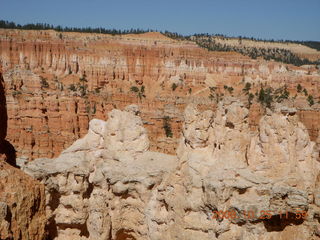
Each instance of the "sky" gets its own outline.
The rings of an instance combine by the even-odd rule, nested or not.
[[[191,0],[115,0],[111,1],[106,0],[0,0],[0,19],[11,21],[21,24],[32,23],[45,23],[73,27],[99,27],[121,29],[139,28],[144,29],[155,29],[161,31],[167,30],[185,35],[197,33],[222,34],[229,36],[242,36],[266,39],[307,40],[320,41],[320,0]]]

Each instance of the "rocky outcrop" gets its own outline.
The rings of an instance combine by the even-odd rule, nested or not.
[[[46,185],[47,207],[50,235],[54,239],[146,239],[154,240],[167,239],[258,239],[262,236],[266,239],[319,239],[319,173],[320,167],[318,146],[310,140],[307,130],[298,120],[295,110],[268,112],[260,121],[258,131],[251,131],[249,124],[249,111],[244,104],[234,98],[227,98],[219,103],[216,110],[199,111],[197,105],[191,104],[185,109],[183,130],[176,157],[155,152],[148,151],[149,143],[137,106],[130,106],[123,111],[114,110],[109,113],[108,121],[94,120],[90,121],[88,134],[76,142],[56,159],[37,159],[24,166],[25,172],[40,180]]]
[[[95,119],[90,121],[88,134],[83,138],[77,141],[56,159],[38,159],[26,164],[25,171],[34,177],[40,180],[46,185],[47,205],[47,213],[49,220],[48,230],[51,238],[60,239],[131,239],[147,239],[149,232],[146,216],[148,211],[146,207],[152,196],[152,190],[162,182],[163,176],[174,170],[177,162],[176,157],[155,152],[148,151],[149,143],[147,133],[143,126],[137,106],[128,106],[125,111],[113,110],[109,113],[109,118],[107,122]]]
[[[46,234],[45,229],[46,222],[45,209],[45,197],[44,186],[24,173],[20,170],[13,167],[2,160],[0,162],[0,239],[14,239],[29,240],[27,239],[41,240],[45,239]]]
[[[9,121],[8,139],[15,146],[18,156],[29,160],[46,157],[56,157],[76,140],[86,134],[90,120],[95,118],[105,120],[107,113],[113,109],[122,109],[126,106],[134,103],[139,105],[144,122],[144,127],[148,129],[151,150],[174,154],[177,148],[182,128],[184,108],[190,103],[199,103],[202,109],[213,109],[219,99],[213,100],[209,97],[211,93],[209,87],[217,87],[216,92],[219,96],[230,95],[248,97],[242,90],[247,82],[252,84],[250,93],[255,94],[261,87],[270,86],[276,89],[286,84],[291,98],[297,94],[296,103],[300,119],[307,128],[312,140],[316,140],[320,121],[319,102],[320,75],[315,67],[297,67],[260,59],[254,60],[233,52],[210,52],[199,47],[193,42],[172,40],[158,33],[115,36],[105,34],[63,33],[52,31],[41,31],[0,29],[0,55],[7,92],[8,117]],[[252,128],[257,128],[261,115],[259,108],[251,107],[249,114],[249,123]],[[315,104],[310,107],[303,92],[297,93],[296,89],[299,82],[315,100]],[[167,136],[162,123],[168,116],[172,133]],[[224,86],[233,86],[232,95]],[[131,87],[137,87],[139,92],[132,91]],[[140,92],[143,85],[144,93]]]
[[[0,72],[0,155],[0,239],[12,240],[11,239],[27,240],[31,239],[36,240],[42,240],[46,237],[45,230],[46,221],[45,212],[45,203],[44,186],[24,173],[20,170],[14,167],[14,150],[10,143],[5,140],[6,135],[7,119],[6,105],[2,75]]]
[[[4,87],[4,81],[2,76],[1,69],[0,70],[0,115],[1,113],[0,124],[1,128],[0,129],[0,146],[1,144],[5,138],[7,133],[7,121],[8,115],[7,117],[6,101]]]
[[[264,116],[261,120],[259,126],[259,132],[252,135],[248,129],[248,111],[238,101],[226,101],[224,106],[220,105],[214,117],[210,114],[199,113],[194,107],[186,109],[185,116],[187,120],[184,127],[184,134],[178,150],[179,167],[177,172],[168,177],[158,188],[154,198],[158,202],[165,201],[167,210],[161,219],[154,217],[150,230],[155,233],[151,239],[258,239],[262,236],[266,239],[316,239],[315,233],[319,228],[318,216],[319,206],[316,204],[320,162],[316,157],[317,154],[304,126],[293,116],[276,113]],[[157,207],[153,207],[153,216],[159,216]],[[302,212],[309,215],[304,219],[298,214]],[[220,212],[212,216],[212,212]],[[167,224],[160,224],[156,222],[164,222]]]

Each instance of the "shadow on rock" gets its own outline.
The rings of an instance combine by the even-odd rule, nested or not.
[[[6,101],[4,85],[4,81],[1,71],[0,74],[0,154],[4,154],[6,157],[6,162],[15,167],[19,167],[16,164],[16,153],[15,149],[11,143],[5,140],[5,139],[7,132],[7,124],[8,118],[6,105]]]

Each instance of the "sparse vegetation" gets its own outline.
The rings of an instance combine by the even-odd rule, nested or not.
[[[168,137],[172,138],[173,136],[173,135],[170,123],[170,118],[169,116],[165,116],[163,119],[163,127],[165,131],[166,137]]]
[[[264,106],[268,108],[271,108],[271,105],[273,101],[272,90],[273,89],[269,87],[269,88],[266,89],[266,90],[263,88],[260,89],[258,97],[258,101]]]
[[[314,105],[314,100],[312,95],[308,95],[307,100],[308,101],[310,106]]]
[[[242,91],[247,95],[248,95],[250,90],[251,90],[251,83],[247,82],[246,82],[245,86]]]
[[[140,89],[136,86],[133,86],[130,88],[131,92],[132,92],[136,93],[138,98],[141,100],[142,98],[146,98],[145,91],[145,86],[142,85]]]
[[[243,40],[249,40],[257,42],[266,42],[289,43],[301,44],[315,49],[320,50],[320,42],[314,41],[302,41],[280,40],[276,41],[272,39],[268,40],[259,39],[251,37],[251,38],[241,36],[237,37],[230,37],[220,34],[209,35],[208,33],[196,34],[186,36],[173,32],[165,31],[161,33],[170,38],[178,40],[186,40],[193,41],[201,47],[208,49],[210,51],[234,51],[244,55],[246,55],[254,59],[261,57],[267,60],[273,59],[273,60],[286,63],[293,64],[298,66],[306,64],[320,64],[319,60],[317,61],[311,61],[307,59],[302,59],[289,50],[282,48],[274,48],[252,47],[243,45]],[[0,28],[11,29],[40,30],[46,30],[51,29],[60,32],[77,32],[94,33],[118,35],[125,34],[137,34],[155,31],[158,30],[146,29],[148,30],[137,29],[121,30],[101,28],[94,28],[88,27],[84,28],[55,26],[41,23],[20,25],[8,21],[0,20]],[[219,43],[216,39],[218,38],[223,39],[238,39],[239,43],[239,46],[235,46]],[[61,33],[57,36],[61,39],[64,39]]]
[[[233,91],[234,90],[233,87],[230,87],[226,85],[224,85],[224,90],[227,90],[231,95]]]
[[[289,97],[289,93],[287,89],[287,88],[286,84],[284,87],[279,88],[275,90],[274,95],[274,99],[279,103],[283,101],[284,99],[288,99]]]
[[[84,72],[83,76],[79,79],[80,83],[79,89],[82,97],[86,95],[87,91],[88,85],[86,84],[88,81],[86,77],[86,73]]]
[[[70,84],[72,85],[69,85],[69,90],[73,91],[77,91],[76,86],[74,84]]]
[[[215,92],[217,88],[218,87],[209,87],[210,92],[209,97],[209,98],[212,102],[215,98],[217,98],[217,102],[218,102],[219,94],[218,94]]]
[[[303,89],[301,85],[299,83],[297,86],[297,91],[299,94],[302,90]]]
[[[40,77],[40,82],[42,90],[44,88],[49,88],[49,82],[48,84],[47,79],[41,76]]]
[[[224,44],[219,43],[216,39],[218,37],[223,39],[228,37],[223,37],[215,35],[197,34],[191,37],[199,46],[207,49],[210,51],[234,51],[239,53],[250,57],[254,59],[261,57],[266,60],[270,60],[272,59],[279,62],[283,62],[289,64],[293,64],[297,66],[308,64],[318,64],[318,61],[311,61],[307,59],[302,59],[289,50],[282,48],[273,48],[253,47],[245,46],[239,45],[241,46],[235,46]],[[262,41],[260,40],[252,39],[249,40],[256,41]],[[297,43],[299,42],[294,42]]]
[[[175,91],[178,86],[176,83],[174,83],[171,85],[172,91]]]
[[[258,94],[256,91],[256,94],[258,101],[259,102],[264,106],[270,109],[273,102],[274,101],[281,103],[283,100],[288,99],[289,99],[290,95],[286,85],[275,90],[273,88],[269,87],[265,89],[262,86]],[[250,102],[253,98],[254,100],[254,95],[250,93],[249,95],[250,99]]]
[[[64,87],[62,82],[59,82],[58,77],[56,76],[54,76],[53,81],[55,82],[55,86],[57,90],[58,89],[61,91],[63,91]]]
[[[139,93],[137,92],[139,92],[139,88],[135,86],[133,86],[130,88],[131,92]]]

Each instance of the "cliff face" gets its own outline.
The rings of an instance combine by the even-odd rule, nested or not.
[[[2,144],[6,136],[7,128],[7,118],[6,101],[5,93],[4,88],[4,81],[2,76],[1,69],[0,70],[0,115],[1,113],[0,124],[1,128],[0,129],[0,149]]]
[[[293,110],[286,113],[282,107],[261,117],[257,131],[251,131],[248,123],[249,111],[242,102],[234,98],[227,98],[214,110],[201,111],[196,104],[187,105],[183,117],[184,121],[182,135],[176,156],[149,151],[149,142],[147,132],[144,128],[137,106],[129,106],[123,111],[111,110],[107,122],[95,119],[90,121],[88,134],[74,143],[56,159],[36,159],[23,167],[26,172],[46,185],[47,208],[49,236],[53,239],[113,239],[117,240],[124,239],[158,240],[163,239],[189,240],[206,239],[259,239],[263,236],[266,240],[279,239],[319,239],[320,234],[319,215],[320,206],[319,183],[319,146],[310,140],[308,132]]]
[[[183,110],[189,102],[199,103],[202,109],[215,109],[217,101],[210,98],[210,87],[217,87],[216,93],[226,95],[240,95],[244,98],[249,98],[242,90],[247,82],[252,84],[251,92],[254,94],[262,86],[270,86],[277,88],[286,85],[292,97],[297,94],[295,102],[301,121],[306,125],[312,140],[316,139],[320,122],[319,105],[315,104],[310,108],[303,93],[297,93],[297,84],[301,84],[304,89],[318,101],[320,84],[318,70],[313,67],[304,66],[299,68],[290,65],[251,59],[235,53],[209,52],[198,47],[193,42],[181,42],[172,40],[157,33],[150,33],[138,35],[117,36],[77,33],[60,33],[53,31],[0,30],[0,56],[7,93],[8,116],[9,120],[8,138],[16,148],[19,155],[30,159],[56,156],[78,138],[84,136],[90,120],[94,118],[105,119],[106,113],[115,108],[122,109],[129,104],[135,103],[139,105],[145,126],[149,132],[151,150],[174,154],[176,149],[182,126]],[[250,110],[249,123],[252,128],[256,128],[262,112],[258,104],[254,104]],[[172,137],[164,130],[165,119],[169,119]],[[232,94],[224,88],[225,85],[234,87]]]
[[[45,227],[46,223],[44,185],[41,184],[10,164],[14,164],[14,150],[10,144],[10,143],[5,140],[7,128],[7,116],[5,94],[2,76],[0,71],[0,239],[17,239],[26,240],[30,239],[39,240],[43,240],[45,236]]]

